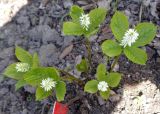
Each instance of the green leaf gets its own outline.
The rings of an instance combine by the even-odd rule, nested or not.
[[[157,28],[154,24],[150,23],[143,22],[145,23],[141,23],[137,25],[135,29],[136,29],[139,34],[138,38],[134,44],[132,45],[136,47],[143,46],[150,43],[154,38],[156,34]]]
[[[40,63],[39,58],[37,53],[34,53],[33,58],[33,63],[32,68],[36,68],[40,66]]]
[[[16,68],[16,64],[18,63],[14,63],[10,65],[9,65],[5,70],[3,74],[8,77],[18,80],[23,79],[23,77],[24,73],[22,72],[17,72]]]
[[[88,70],[88,64],[86,59],[82,59],[80,63],[81,64],[77,64],[76,67],[78,71],[83,72],[87,72]]]
[[[90,11],[89,15],[91,24],[89,26],[89,31],[91,31],[96,30],[94,29],[98,27],[99,29],[99,25],[103,22],[104,22],[106,14],[106,9],[101,8],[97,8],[95,9]]]
[[[98,81],[102,81],[106,80],[106,66],[103,64],[99,64],[97,68],[96,76],[98,80]]]
[[[51,95],[52,95],[52,91],[44,91],[44,89],[40,87],[38,87],[36,91],[36,100],[39,101],[44,99]]]
[[[24,79],[22,79],[18,81],[15,86],[16,91],[22,87],[28,84],[26,82]]]
[[[32,62],[32,55],[20,47],[18,46],[16,46],[15,53],[16,56],[19,61],[30,64],[31,66]]]
[[[128,59],[135,63],[143,65],[145,65],[145,64],[147,60],[147,55],[145,51],[136,47],[126,47],[124,50],[124,52]]]
[[[128,29],[129,27],[129,23],[127,17],[125,16],[126,15],[121,12],[119,12],[117,11],[113,16],[111,20],[111,25],[110,23],[111,29],[116,39],[117,39],[120,43],[125,33]]]
[[[66,35],[75,35],[79,36],[83,34],[83,28],[79,25],[75,23],[71,22],[64,22],[63,27],[63,33]]]
[[[66,93],[66,84],[64,82],[60,81],[56,84],[56,89],[55,87],[56,91],[56,97],[58,101],[63,101]]]
[[[117,87],[120,82],[121,78],[121,74],[117,73],[109,73],[108,77],[107,75],[107,80],[106,80],[109,86],[112,87]]]
[[[110,94],[110,89],[108,87],[108,90],[104,92],[100,91],[100,95],[102,98],[107,100],[109,98]]]
[[[79,19],[82,14],[84,13],[83,9],[78,6],[74,5],[71,7],[70,13],[70,17],[71,16],[74,22],[79,23]]]
[[[98,32],[99,28],[95,29],[91,31],[85,31],[85,33],[84,34],[86,38],[90,38],[91,36],[96,34]]]
[[[92,80],[90,81],[89,81],[85,84],[84,91],[91,93],[96,93],[98,91],[97,84],[98,86],[98,81],[96,80]]]
[[[24,80],[29,84],[33,86],[40,85],[40,84],[42,80],[47,78],[51,78],[56,81],[59,81],[60,79],[59,75],[56,69],[51,67],[38,67],[40,68],[36,68],[31,70],[24,75]]]
[[[101,46],[103,53],[110,57],[112,57],[120,55],[122,51],[122,48],[119,44],[112,40],[107,40],[103,42]]]

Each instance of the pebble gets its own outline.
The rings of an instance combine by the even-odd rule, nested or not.
[[[98,3],[98,7],[103,8],[107,9],[105,10],[110,10],[110,3],[113,1],[111,0],[100,0],[102,1],[98,1],[97,5]]]
[[[110,96],[109,100],[112,102],[116,102],[120,101],[121,98],[120,95],[116,94],[117,95]]]
[[[72,0],[66,0],[63,2],[64,8],[70,8],[73,4]]]
[[[32,94],[36,93],[36,88],[26,85],[27,86],[24,86],[25,91],[26,91]]]
[[[28,114],[28,110],[26,109],[25,108],[22,112],[22,114]]]
[[[0,91],[0,95],[4,95],[9,91],[8,88],[1,88]]]
[[[103,105],[107,102],[103,100],[102,97],[98,96],[98,101],[100,105]]]
[[[59,63],[58,62],[59,54],[60,54],[57,50],[56,46],[53,44],[47,44],[49,45],[44,45],[40,47],[39,53],[40,59],[42,65],[45,66],[50,65],[48,66],[55,64]]]
[[[6,48],[1,51],[0,56],[1,59],[6,59],[8,57],[13,57],[14,55],[14,47],[8,47],[10,48]]]
[[[73,41],[74,40],[77,38],[73,36],[64,36],[63,46],[61,47],[65,47],[71,44]]]

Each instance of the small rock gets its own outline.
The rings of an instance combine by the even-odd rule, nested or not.
[[[102,0],[98,1],[97,5],[98,3],[98,7],[103,8],[107,9],[105,10],[110,10],[110,3],[113,1],[111,0]]]
[[[108,99],[113,102],[117,102],[120,101],[121,98],[120,95],[117,94],[112,96]]]
[[[151,9],[150,7],[150,10],[152,15],[158,19],[159,19],[156,7],[157,3],[156,1],[152,2],[150,4]]]
[[[28,110],[26,109],[25,108],[22,112],[22,114],[28,114]]]
[[[112,90],[110,91],[110,95],[112,95],[112,96],[117,94]]]
[[[49,1],[50,0],[42,0],[40,5],[39,8],[40,9],[45,9],[45,7]]]
[[[160,50],[157,50],[158,55],[160,56]]]
[[[34,94],[36,91],[37,90],[33,87],[27,85],[25,86],[24,87],[25,91],[30,92],[28,93]]]
[[[63,2],[64,8],[70,8],[73,4],[74,3],[70,0],[66,0]]]
[[[0,72],[2,72],[6,67],[9,63],[10,59],[8,58],[5,59],[1,61],[0,62]]]
[[[2,75],[0,75],[0,83],[4,80],[4,76]]]
[[[30,26],[30,22],[27,16],[20,16],[17,20],[17,21],[18,24],[22,24],[24,28],[25,26],[25,29],[28,29]]]
[[[119,72],[119,64],[118,63],[114,66],[113,71],[117,72],[118,70]]]
[[[59,58],[62,59],[66,56],[71,52],[73,48],[73,44],[71,44],[71,45],[65,48],[61,54]]]
[[[65,36],[64,39],[63,43],[63,47],[65,47],[71,44],[74,39],[76,39],[76,37],[72,36]]]
[[[151,1],[152,0],[143,0],[143,4],[147,7],[150,5]]]
[[[5,58],[14,56],[14,48],[12,47],[8,47],[10,48],[5,48],[5,49],[1,51],[0,56],[0,58],[5,59]]]
[[[40,41],[42,40],[43,44],[47,44],[49,42],[58,42],[61,38],[56,30],[52,29],[47,25],[40,25],[36,27],[29,31],[29,38],[33,40]]]
[[[81,0],[76,2],[80,5],[87,5],[89,3],[87,1],[83,1]]]
[[[9,82],[8,80],[6,84],[9,85],[13,85],[17,83],[17,81],[12,79],[9,79]]]
[[[149,47],[147,45],[146,49],[148,54],[148,58],[151,59],[155,53],[155,51]]]
[[[153,42],[154,48],[155,48],[160,50],[160,41],[158,40],[154,40],[154,44]]]
[[[34,26],[38,24],[39,19],[36,15],[30,14],[30,17],[31,25]]]
[[[8,88],[1,88],[0,91],[0,95],[4,95],[9,91]]]
[[[45,66],[49,65],[53,65],[58,63],[59,52],[58,52],[56,47],[54,46],[56,45],[50,44],[46,45],[41,46],[39,53],[40,57],[41,64]]]
[[[96,40],[98,37],[97,35],[92,35],[94,36],[91,36],[89,40],[92,42]]]
[[[94,107],[90,112],[90,114],[102,114],[101,109],[100,109],[96,107]]]
[[[98,96],[98,101],[100,105],[104,105],[106,102],[101,98],[103,97]]]

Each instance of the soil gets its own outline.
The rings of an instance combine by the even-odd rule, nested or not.
[[[64,103],[67,103],[76,96],[83,95],[81,98],[69,106],[70,109],[69,114],[160,114],[160,40],[160,4],[159,0],[118,0],[117,6],[115,0],[41,0],[0,0],[0,73],[1,71],[0,80],[0,114],[52,114],[53,103],[57,100],[53,97],[46,99],[40,102],[36,101],[34,95],[35,89],[27,85],[16,92],[14,86],[16,82],[15,80],[5,77],[2,74],[4,69],[10,64],[17,61],[14,54],[15,45],[19,45],[31,53],[38,52],[42,66],[55,66],[61,69],[68,69],[69,72],[81,79],[85,79],[86,78],[85,74],[81,74],[75,70],[75,66],[80,59],[87,56],[87,54],[83,37],[66,36],[61,32],[63,22],[70,19],[67,15],[71,6],[75,4],[83,7],[86,12],[98,6],[108,9],[108,13],[106,17],[106,21],[102,24],[99,34],[91,37],[92,55],[92,72],[87,77],[94,78],[97,65],[103,62],[109,67],[113,60],[112,57],[108,63],[101,50],[100,45],[104,40],[114,38],[109,27],[110,20],[116,8],[121,11],[122,11],[128,16],[131,26],[133,26],[139,22],[151,22],[157,25],[158,29],[156,37],[150,44],[144,47],[148,54],[148,61],[146,65],[142,66],[134,64],[128,60],[123,56],[120,57],[119,61],[114,70],[123,73],[123,77],[120,86],[113,89],[112,94],[108,101],[105,101],[99,97],[93,94],[84,93],[83,88],[76,85],[67,83],[67,92]]]

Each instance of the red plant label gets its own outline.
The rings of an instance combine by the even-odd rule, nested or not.
[[[69,109],[68,110],[68,106],[64,104],[57,102],[55,102],[54,105],[53,110],[53,114],[67,114]]]

